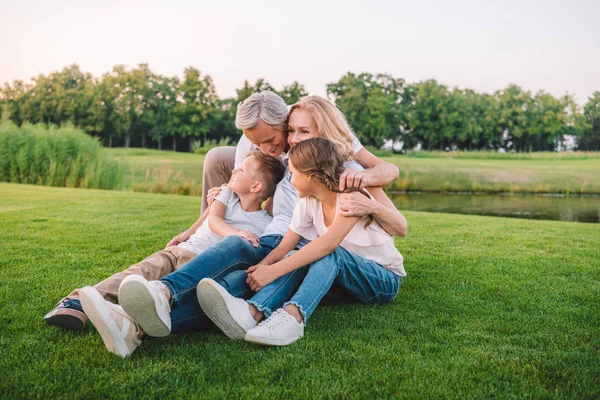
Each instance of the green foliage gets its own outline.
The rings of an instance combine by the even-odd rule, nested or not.
[[[4,235],[0,247],[0,323],[2,327],[0,367],[0,397],[8,399],[69,398],[403,398],[454,398],[458,399],[511,398],[599,399],[600,314],[598,310],[600,287],[598,225],[414,212],[404,212],[409,222],[408,236],[395,242],[404,256],[408,274],[395,301],[388,305],[336,304],[322,302],[308,323],[303,340],[284,348],[269,348],[227,339],[217,328],[144,341],[131,358],[123,360],[107,352],[97,332],[90,324],[82,333],[66,333],[41,321],[58,300],[75,288],[95,284],[156,251],[197,219],[200,205],[199,198],[109,191],[79,190],[0,184],[0,205]]]
[[[9,122],[3,122],[0,126],[0,181],[40,185],[86,188],[116,189],[121,187],[122,173],[121,165],[111,157],[105,154],[99,142],[77,129],[70,126],[59,128],[52,126],[33,125],[26,123],[19,127]]]
[[[596,91],[589,99],[584,108],[584,114],[586,126],[583,134],[579,142],[579,149],[583,150],[600,151],[600,91]]]

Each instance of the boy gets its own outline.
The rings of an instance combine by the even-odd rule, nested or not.
[[[190,229],[196,232],[187,240],[174,246],[169,246],[138,263],[98,284],[93,288],[85,288],[94,290],[101,298],[112,303],[118,303],[118,289],[123,279],[129,275],[140,275],[149,280],[156,280],[176,270],[198,254],[218,243],[222,238],[231,235],[237,235],[249,241],[256,246],[259,237],[272,218],[267,212],[261,209],[262,202],[272,196],[278,183],[283,178],[284,166],[280,160],[264,154],[258,150],[250,152],[239,168],[233,171],[231,180],[207,210],[208,218],[200,218]],[[47,323],[71,330],[79,330],[85,328],[88,318],[83,309],[79,298],[80,290],[76,289],[68,296],[60,301],[55,308],[44,317]],[[116,312],[121,307],[111,304],[107,306]]]

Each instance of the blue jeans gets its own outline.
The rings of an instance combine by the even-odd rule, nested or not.
[[[172,332],[174,333],[199,329],[208,325],[208,320],[198,304],[196,293],[196,288],[201,279],[212,278],[228,288],[228,282],[238,282],[225,278],[229,273],[239,270],[245,270],[249,267],[258,263],[272,251],[280,242],[283,236],[277,235],[260,237],[259,246],[255,248],[250,242],[237,236],[228,236],[216,245],[200,254],[176,271],[162,278],[161,282],[167,286],[171,295],[171,310]],[[243,297],[243,293],[238,290],[236,285],[231,294]]]
[[[333,253],[321,259],[281,277],[265,287],[249,299],[248,303],[253,305],[267,317],[275,310],[291,304],[295,305],[300,309],[305,323],[312,314],[321,300],[325,297],[337,301],[341,299],[353,299],[368,304],[385,304],[395,299],[402,283],[402,278],[374,262],[364,258],[339,246]],[[250,293],[250,289],[245,282],[245,277],[234,273],[227,276],[227,288],[239,293],[245,298]]]

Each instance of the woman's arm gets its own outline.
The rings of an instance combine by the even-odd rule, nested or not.
[[[400,174],[397,166],[389,162],[381,160],[363,147],[361,150],[356,153],[357,162],[366,169],[362,171],[352,170],[348,169],[344,171],[340,177],[340,191],[348,187],[353,187],[358,189],[362,189],[366,187],[379,187],[384,186],[396,180]]]
[[[340,212],[345,216],[361,217],[370,214],[374,217],[386,232],[393,236],[405,237],[407,233],[407,220],[380,187],[375,187],[371,188],[366,188],[375,200],[369,198],[358,192],[345,193],[340,195]]]
[[[251,242],[254,247],[258,247],[259,237],[247,230],[242,231],[233,227],[227,223],[226,223],[224,219],[226,211],[226,205],[219,201],[213,201],[210,207],[210,210],[208,218],[208,224],[211,231],[222,237],[233,235],[239,236]]]
[[[358,221],[358,217],[346,217],[342,215],[337,215],[332,224],[324,235],[317,238],[312,241],[290,256],[270,265],[260,265],[248,274],[247,282],[253,291],[258,291],[278,278],[284,275],[320,259],[332,253],[336,249]]]

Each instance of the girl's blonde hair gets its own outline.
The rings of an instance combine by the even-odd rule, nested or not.
[[[340,175],[344,172],[344,160],[339,150],[338,146],[328,139],[319,137],[305,140],[294,146],[288,153],[290,162],[297,171],[302,174],[317,180],[323,184],[332,192],[340,193],[339,186]],[[367,221],[365,228],[373,222],[374,218],[371,214],[366,216]],[[348,192],[357,191],[357,189],[347,189],[343,192]],[[365,191],[360,190],[361,194],[370,197]]]
[[[297,109],[307,110],[314,120],[321,137],[328,139],[335,144],[344,160],[349,161],[356,160],[352,146],[355,136],[342,112],[330,101],[320,96],[313,95],[302,98],[295,104],[290,108],[286,122],[287,124],[292,113]]]

